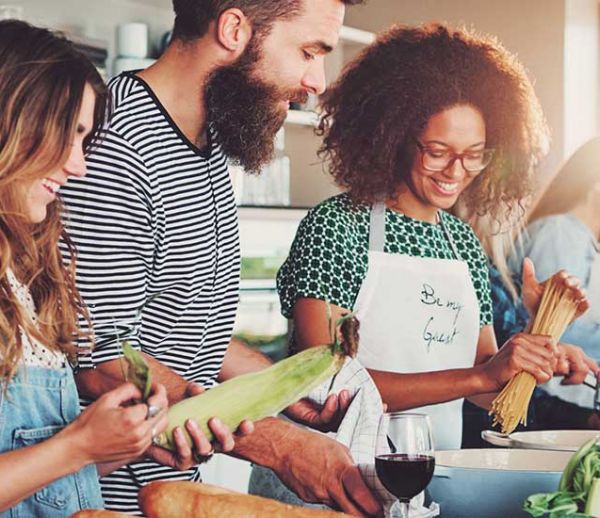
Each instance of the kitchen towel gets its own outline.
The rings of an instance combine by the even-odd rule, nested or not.
[[[335,435],[336,440],[348,447],[367,484],[383,505],[387,516],[391,507],[396,501],[396,497],[387,491],[378,479],[375,469],[374,460],[379,420],[383,412],[383,404],[378,389],[367,371],[357,359],[347,359],[343,367],[334,379],[333,384],[329,381],[323,384],[312,392],[309,397],[320,404],[324,403],[330,393],[338,393],[342,390],[347,389],[353,398],[351,403]],[[439,516],[439,506],[433,502],[429,509],[423,506],[423,493],[414,498],[411,502],[410,518],[419,518]]]
[[[342,390],[348,390],[353,398],[337,431],[328,434],[349,449],[367,484],[383,505],[387,516],[396,498],[385,489],[377,477],[374,464],[376,442],[379,420],[383,412],[383,404],[376,386],[365,368],[355,359],[347,359],[343,367],[333,380],[328,380],[310,393],[308,397],[321,405],[332,392],[338,394]],[[287,503],[312,507],[324,507],[316,504],[307,504],[286,488],[273,472],[259,466],[254,466],[249,487],[249,493],[276,499]],[[423,506],[423,495],[419,495],[411,501],[410,518],[431,518],[439,515],[439,506],[433,502],[429,509]]]

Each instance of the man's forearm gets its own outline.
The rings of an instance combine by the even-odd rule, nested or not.
[[[95,369],[83,369],[78,373],[76,378],[79,391],[82,396],[92,399],[96,399],[104,393],[113,389],[125,382],[120,359],[99,363]],[[188,382],[173,370],[147,354],[142,354],[150,367],[152,375],[152,380],[164,385],[168,394],[169,404],[173,404],[185,398]]]
[[[259,371],[272,365],[272,361],[267,356],[252,348],[240,340],[232,337],[219,374],[219,381],[223,382],[227,380],[249,372]]]
[[[118,386],[124,382],[123,373],[120,360],[111,360],[97,365],[96,369],[84,369],[77,374],[77,383],[80,394],[94,400],[104,393]],[[269,367],[272,363],[268,357],[234,338],[230,342],[219,376],[221,382],[248,372],[253,372]],[[151,369],[152,375],[154,380],[164,385],[167,391],[170,404],[174,404],[185,397],[188,383],[184,378],[171,369],[147,354],[143,354]]]
[[[254,423],[254,433],[236,439],[235,447],[231,454],[235,456],[278,471],[286,461],[289,451],[296,448],[297,438],[302,434],[306,435],[312,433],[303,430],[292,424],[282,419],[270,417]]]

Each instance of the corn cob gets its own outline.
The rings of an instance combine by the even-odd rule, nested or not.
[[[342,322],[343,343],[338,343],[336,338],[333,344],[312,347],[279,362],[264,370],[247,374],[231,379],[204,393],[181,401],[170,408],[168,412],[168,428],[155,439],[155,444],[171,450],[175,449],[172,434],[175,427],[181,427],[190,447],[192,442],[184,426],[187,419],[192,419],[197,422],[203,432],[210,441],[214,438],[208,426],[208,420],[213,417],[217,417],[232,430],[236,429],[243,420],[256,421],[278,413],[291,404],[305,396],[314,388],[336,374],[342,366],[347,356],[354,356],[356,352],[357,321],[353,318]]]

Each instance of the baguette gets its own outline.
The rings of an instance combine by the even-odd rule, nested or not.
[[[154,482],[142,488],[139,494],[139,501],[143,512],[149,518],[179,518],[183,517],[198,518],[221,518],[225,517],[248,518],[274,518],[278,517],[293,518],[342,518],[349,515],[330,511],[312,509],[295,506],[256,496],[233,492],[223,488],[192,482]]]

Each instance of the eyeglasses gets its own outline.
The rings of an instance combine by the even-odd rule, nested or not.
[[[424,145],[418,141],[415,141],[416,145],[420,152],[421,156],[422,167],[426,170],[432,172],[439,172],[451,168],[456,160],[460,160],[462,166],[467,173],[476,174],[484,170],[490,163],[494,154],[495,149],[487,149],[468,151],[464,153],[456,153],[448,149],[433,148]]]

